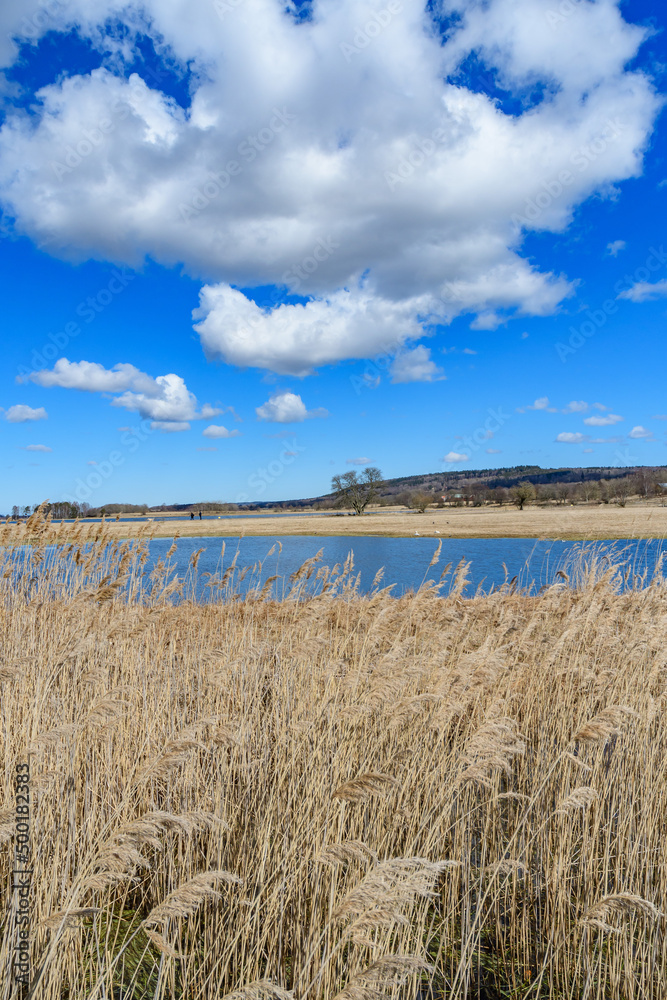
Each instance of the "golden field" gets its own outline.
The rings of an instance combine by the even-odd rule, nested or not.
[[[10,1000],[14,927],[9,888],[16,836],[13,781],[17,764],[30,761],[30,855],[34,869],[31,903],[32,997],[41,1000],[218,1000],[223,997],[288,1000],[370,1000],[398,997],[662,1000],[667,994],[667,593],[661,578],[623,595],[613,569],[581,564],[576,590],[564,579],[534,598],[505,592],[463,600],[464,566],[448,595],[431,588],[396,600],[378,589],[366,598],[355,592],[348,566],[334,576],[307,564],[294,576],[291,597],[277,604],[257,592],[234,598],[235,565],[210,604],[195,605],[161,566],[141,585],[145,542],[108,544],[115,528],[95,525],[98,537],[82,551],[83,528],[58,552],[44,548],[53,531],[35,517],[29,526],[32,547],[0,547],[0,878],[3,924],[0,939],[0,998]],[[324,581],[324,593],[311,598],[300,588],[318,572]],[[542,514],[506,512],[517,520]],[[474,518],[474,511],[442,515]]]

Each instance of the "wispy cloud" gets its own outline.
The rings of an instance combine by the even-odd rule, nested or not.
[[[592,416],[585,418],[583,422],[588,426],[595,426],[599,427],[604,426],[610,426],[615,424],[621,422],[624,418],[616,414],[608,414],[605,416]]]
[[[667,278],[654,283],[646,282],[637,282],[628,289],[620,293],[617,297],[621,299],[629,300],[636,303],[640,303],[662,297],[667,296]]]
[[[618,239],[607,244],[607,251],[610,256],[616,257],[618,253],[625,249],[627,243],[623,240]]]

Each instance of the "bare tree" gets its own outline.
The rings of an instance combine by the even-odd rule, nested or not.
[[[332,489],[336,495],[336,506],[341,507],[350,506],[358,516],[363,513],[367,506],[379,497],[379,487],[383,481],[382,473],[378,467],[366,467],[361,474],[351,471],[332,477]]]

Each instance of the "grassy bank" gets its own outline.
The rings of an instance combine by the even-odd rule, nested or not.
[[[636,502],[623,508],[612,504],[589,506],[530,506],[521,511],[514,507],[497,507],[429,509],[422,514],[399,508],[380,508],[359,516],[345,514],[284,517],[229,517],[221,519],[120,522],[110,518],[108,522],[113,538],[143,538],[147,532],[153,537],[194,536],[236,536],[240,534],[274,537],[290,535],[339,536],[379,535],[393,537],[428,536],[457,538],[526,537],[571,540],[602,540],[620,538],[667,538],[667,507],[657,502]],[[8,526],[7,541],[26,537],[26,521]],[[63,536],[72,533],[73,525],[62,525]],[[97,526],[88,524],[86,529],[94,532]]]
[[[592,569],[576,591],[563,582],[533,598],[507,593],[462,601],[459,584],[445,599],[428,590],[406,598],[358,597],[349,577],[318,598],[298,600],[298,587],[314,567],[304,566],[290,601],[269,603],[260,596],[204,606],[170,602],[175,589],[159,566],[143,592],[139,590],[142,542],[109,547],[106,527],[84,554],[79,539],[57,560],[45,551],[48,530],[33,522],[34,547],[0,552],[0,762],[0,873],[4,922],[0,936],[0,997],[9,1000],[13,929],[8,892],[15,840],[13,783],[16,764],[30,759],[33,985],[40,1000],[167,998],[217,1000],[222,997],[370,1000],[380,995],[415,997],[419,986],[439,997],[624,998],[658,1000],[666,995],[667,696],[666,595],[662,583],[620,595],[611,576]]]

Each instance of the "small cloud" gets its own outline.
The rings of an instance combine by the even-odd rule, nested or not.
[[[616,414],[609,414],[605,416],[592,416],[585,418],[583,422],[588,426],[610,426],[622,421],[624,418]]]
[[[472,349],[468,348],[464,348],[462,353],[469,355],[476,355],[478,352]]]
[[[4,414],[7,421],[13,423],[20,423],[47,419],[48,415],[44,407],[35,408],[22,404],[17,404],[10,407]]]
[[[521,339],[526,339],[529,337],[529,333],[524,331],[521,335]]]
[[[232,438],[240,435],[240,433],[237,429],[230,431],[225,427],[221,425],[210,425],[201,433],[206,437],[210,439],[221,439]]]
[[[368,465],[372,460],[367,457],[357,457],[357,458],[346,459],[346,464],[356,465],[363,466]]]
[[[646,282],[637,282],[628,289],[620,293],[616,298],[629,300],[636,303],[640,303],[661,297],[667,296],[667,278],[654,283]]]
[[[610,408],[598,402],[593,403],[593,408],[597,409],[602,412],[608,411]]]
[[[667,420],[667,415],[663,415],[658,414],[651,416],[651,419],[658,420],[663,420],[661,421]]]
[[[584,401],[572,401],[561,411],[565,414],[586,412],[588,409],[588,403]]]
[[[491,455],[496,454],[500,454],[502,453],[500,449],[486,448],[486,453]]]
[[[211,419],[225,412],[220,408],[214,407],[207,403],[206,403],[201,406],[200,417],[202,419]]]
[[[607,251],[610,256],[616,257],[620,251],[624,250],[626,246],[626,241],[618,239],[607,244]]]
[[[549,404],[549,400],[547,396],[536,399],[532,405],[527,407],[527,409],[540,410],[547,410]]]
[[[52,452],[52,448],[49,447],[42,444],[35,444],[26,446],[21,449],[31,452],[37,452],[48,453]]]
[[[500,325],[506,321],[503,318],[498,316],[494,311],[488,311],[478,315],[470,324],[470,330],[495,330]]]
[[[413,349],[403,351],[396,356],[391,364],[390,371],[393,384],[420,382],[431,382],[445,379],[444,374],[431,358],[430,348],[420,345]]]
[[[176,433],[190,430],[190,422],[166,421],[151,421],[151,429],[160,431],[166,433]]]
[[[584,448],[586,449],[582,449],[583,453],[588,454],[593,453],[594,449],[590,448]]]
[[[446,463],[460,463],[468,461],[470,456],[462,453],[458,453],[454,451],[450,451],[443,457],[442,461]]]
[[[267,402],[256,408],[256,413],[259,420],[282,423],[301,422],[307,419],[328,417],[328,410],[321,408],[308,411],[300,395],[287,391],[274,394]]]
[[[653,433],[651,430],[647,429],[640,425],[637,425],[629,432],[628,437],[637,440],[645,440],[653,437]]]
[[[98,464],[97,461],[93,460],[91,460],[87,462],[87,465],[91,466],[95,466]]]
[[[214,447],[198,447],[196,450],[199,452],[217,452],[219,448],[212,446]]]
[[[588,440],[588,437],[578,432],[562,432],[557,435],[556,442],[561,443],[578,444]]]

